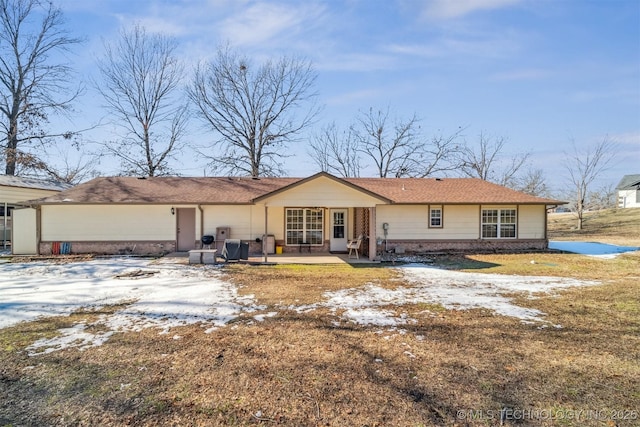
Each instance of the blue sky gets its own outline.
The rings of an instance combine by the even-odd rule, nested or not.
[[[280,55],[300,55],[311,59],[317,71],[319,100],[324,108],[317,127],[332,121],[345,125],[353,120],[360,110],[389,107],[395,117],[406,118],[418,114],[424,134],[451,133],[463,126],[467,142],[476,141],[480,132],[509,139],[510,152],[532,151],[531,166],[548,171],[548,183],[558,189],[564,182],[563,153],[571,150],[572,140],[579,147],[587,147],[607,137],[618,142],[621,153],[614,168],[601,178],[599,185],[616,184],[623,174],[640,173],[640,0],[432,0],[253,1],[231,0],[59,0],[72,33],[86,38],[73,57],[80,78],[97,77],[95,60],[103,50],[103,40],[114,41],[119,29],[139,22],[149,31],[157,31],[176,37],[186,62],[192,64],[213,57],[216,46],[228,42],[257,61]],[[102,113],[96,95],[90,87],[76,107],[75,125],[82,126],[97,121]],[[318,169],[306,156],[306,149],[298,145],[286,165],[291,176],[306,176]],[[204,166],[188,158],[175,167],[184,175],[203,175]],[[208,137],[195,120],[191,134],[201,142]],[[109,138],[107,129],[94,130],[88,137],[95,139]],[[117,172],[106,162],[100,166],[107,174]]]

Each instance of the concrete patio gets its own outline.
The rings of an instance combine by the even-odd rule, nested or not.
[[[298,254],[271,254],[267,256],[267,264],[375,264],[380,261],[371,261],[367,258],[361,255],[359,259],[353,257],[349,258],[348,254],[314,253],[302,253]],[[264,256],[250,255],[248,260],[243,260],[238,262],[244,263],[257,264],[264,263]],[[165,255],[165,257],[184,258],[188,259],[188,252],[175,252]],[[226,262],[222,258],[218,257],[218,263],[222,263]]]

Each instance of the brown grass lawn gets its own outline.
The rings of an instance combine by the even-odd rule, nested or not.
[[[640,246],[640,208],[628,208],[624,209],[610,209],[585,213],[583,229],[577,231],[577,217],[572,213],[550,214],[548,220],[550,239],[557,240],[597,241],[605,243],[636,246]]]
[[[419,322],[397,329],[353,325],[340,320],[326,308],[302,313],[284,308],[321,301],[323,292],[372,283],[392,288],[403,283],[394,270],[385,267],[307,266],[256,267],[236,265],[225,268],[226,277],[240,286],[240,293],[255,295],[258,303],[279,314],[259,322],[248,316],[206,335],[201,326],[178,327],[167,335],[159,335],[157,330],[116,334],[104,345],[83,351],[70,349],[30,358],[23,349],[39,337],[56,335],[56,330],[100,313],[80,312],[71,316],[45,319],[0,330],[0,425],[103,425],[362,426],[640,426],[640,254],[634,253],[607,260],[567,254],[538,253],[479,255],[436,260],[449,268],[505,274],[552,275],[601,280],[600,286],[571,289],[533,299],[516,296],[518,304],[547,312],[546,320],[563,328],[528,324],[484,310],[452,311],[428,303],[401,307]],[[108,307],[101,312],[115,311],[119,307]]]

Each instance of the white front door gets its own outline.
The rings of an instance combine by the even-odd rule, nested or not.
[[[348,209],[331,209],[330,251],[347,251],[348,236],[347,235],[347,223],[348,225],[347,217]]]

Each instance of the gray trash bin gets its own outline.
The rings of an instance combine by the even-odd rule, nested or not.
[[[246,242],[241,242],[240,245],[240,259],[244,260],[248,260],[249,246],[250,245]]]

